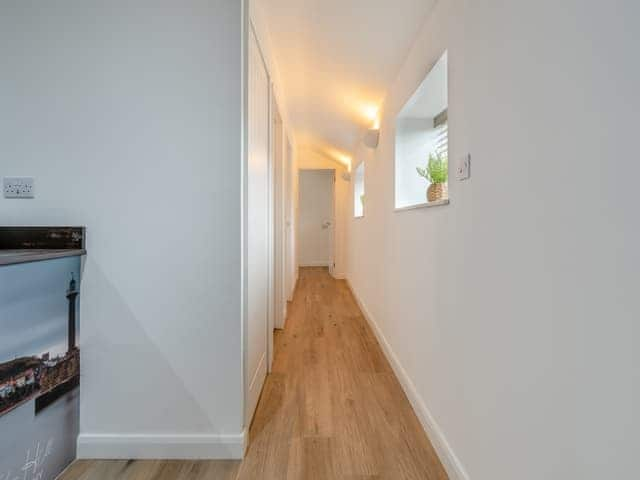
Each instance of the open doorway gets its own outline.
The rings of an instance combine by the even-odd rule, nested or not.
[[[334,213],[335,207],[334,202],[335,170],[329,169],[315,169],[311,170],[299,170],[299,264],[303,267],[328,267],[331,274],[334,270],[334,233],[335,217]]]

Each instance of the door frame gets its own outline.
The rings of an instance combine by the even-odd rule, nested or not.
[[[287,299],[286,290],[286,238],[287,234],[286,215],[286,135],[281,114],[274,93],[272,102],[273,110],[273,125],[274,141],[273,145],[274,197],[274,281],[274,329],[280,329],[284,328],[286,313],[286,303]],[[272,348],[271,363],[273,359],[273,350]]]
[[[332,209],[332,214],[331,225],[332,231],[330,249],[330,260],[329,271],[332,277],[335,273],[336,259],[336,249],[337,241],[336,237],[337,233],[336,218],[337,218],[336,211],[337,206],[336,199],[336,170],[332,168],[332,185],[331,189]]]
[[[336,168],[298,168],[298,174],[305,171],[318,172],[326,172],[328,171],[332,173],[331,192],[331,200],[332,204],[331,213],[332,216],[331,221],[331,227],[332,231],[330,236],[330,240],[328,265],[329,273],[333,276],[335,269],[336,234],[337,230],[336,225],[336,208],[337,204],[336,199]],[[301,193],[299,190],[298,197],[300,197]],[[299,229],[299,222],[298,227]]]
[[[275,307],[280,303],[276,301],[276,272],[275,257],[276,241],[275,237],[276,227],[276,213],[275,209],[277,192],[275,187],[276,173],[275,162],[276,164],[276,131],[275,124],[277,119],[281,119],[275,96],[274,85],[269,75],[269,156],[268,169],[269,173],[268,210],[268,246],[269,250],[268,269],[268,294],[267,351],[267,374],[272,371],[274,345],[273,341],[275,324],[277,316]],[[263,60],[266,69],[267,66],[263,55]]]
[[[285,241],[284,245],[285,251],[284,267],[285,269],[285,306],[288,312],[288,302],[292,301],[296,282],[296,238],[297,222],[295,206],[298,199],[294,192],[294,149],[288,136],[285,136],[284,183],[285,187],[284,209]]]
[[[244,117],[242,121],[244,132],[242,141],[243,151],[242,197],[243,201],[242,242],[242,321],[242,353],[241,357],[242,371],[242,403],[243,427],[247,432],[256,410],[249,412],[249,384],[248,359],[248,242],[247,234],[248,230],[248,159],[249,103],[249,60],[250,42],[255,41],[266,74],[268,89],[268,135],[267,174],[268,178],[267,193],[267,247],[268,251],[267,268],[267,308],[265,350],[267,369],[267,376],[271,369],[271,365],[273,337],[273,273],[274,269],[273,262],[273,231],[274,206],[273,201],[274,181],[273,166],[273,129],[272,125],[273,111],[273,84],[268,66],[256,31],[252,20],[246,12],[247,44],[243,53],[244,69],[245,73],[243,83]]]

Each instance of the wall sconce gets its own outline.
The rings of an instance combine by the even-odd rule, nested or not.
[[[367,147],[374,149],[378,147],[379,143],[380,129],[378,128],[370,128],[366,133],[364,137],[363,142]]]
[[[380,128],[380,116],[379,107],[374,105],[369,105],[364,109],[364,113],[367,119],[371,122],[370,127],[367,131],[363,139],[364,145],[368,147],[373,149],[377,148],[379,144]]]

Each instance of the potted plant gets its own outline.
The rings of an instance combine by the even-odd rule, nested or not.
[[[427,190],[427,198],[428,202],[434,202],[448,198],[448,161],[447,157],[438,153],[430,153],[426,168],[416,167],[417,171],[420,176],[425,178],[430,184]]]

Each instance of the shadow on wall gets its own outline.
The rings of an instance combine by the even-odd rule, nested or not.
[[[216,412],[216,405],[203,406],[162,350],[147,332],[112,282],[107,277],[96,262],[89,257],[86,263],[83,284],[82,318],[84,322],[81,335],[82,354],[81,435],[107,434],[120,435],[134,434],[165,435],[213,435],[221,433],[206,412]],[[205,375],[208,369],[202,365],[194,365],[190,368],[202,370],[201,382],[214,382]],[[184,325],[183,319],[175,319],[175,336],[179,339],[181,329]],[[167,418],[173,419],[174,425],[166,423]],[[104,430],[104,425],[110,425],[109,431]],[[229,451],[228,459],[233,457],[233,452]]]

